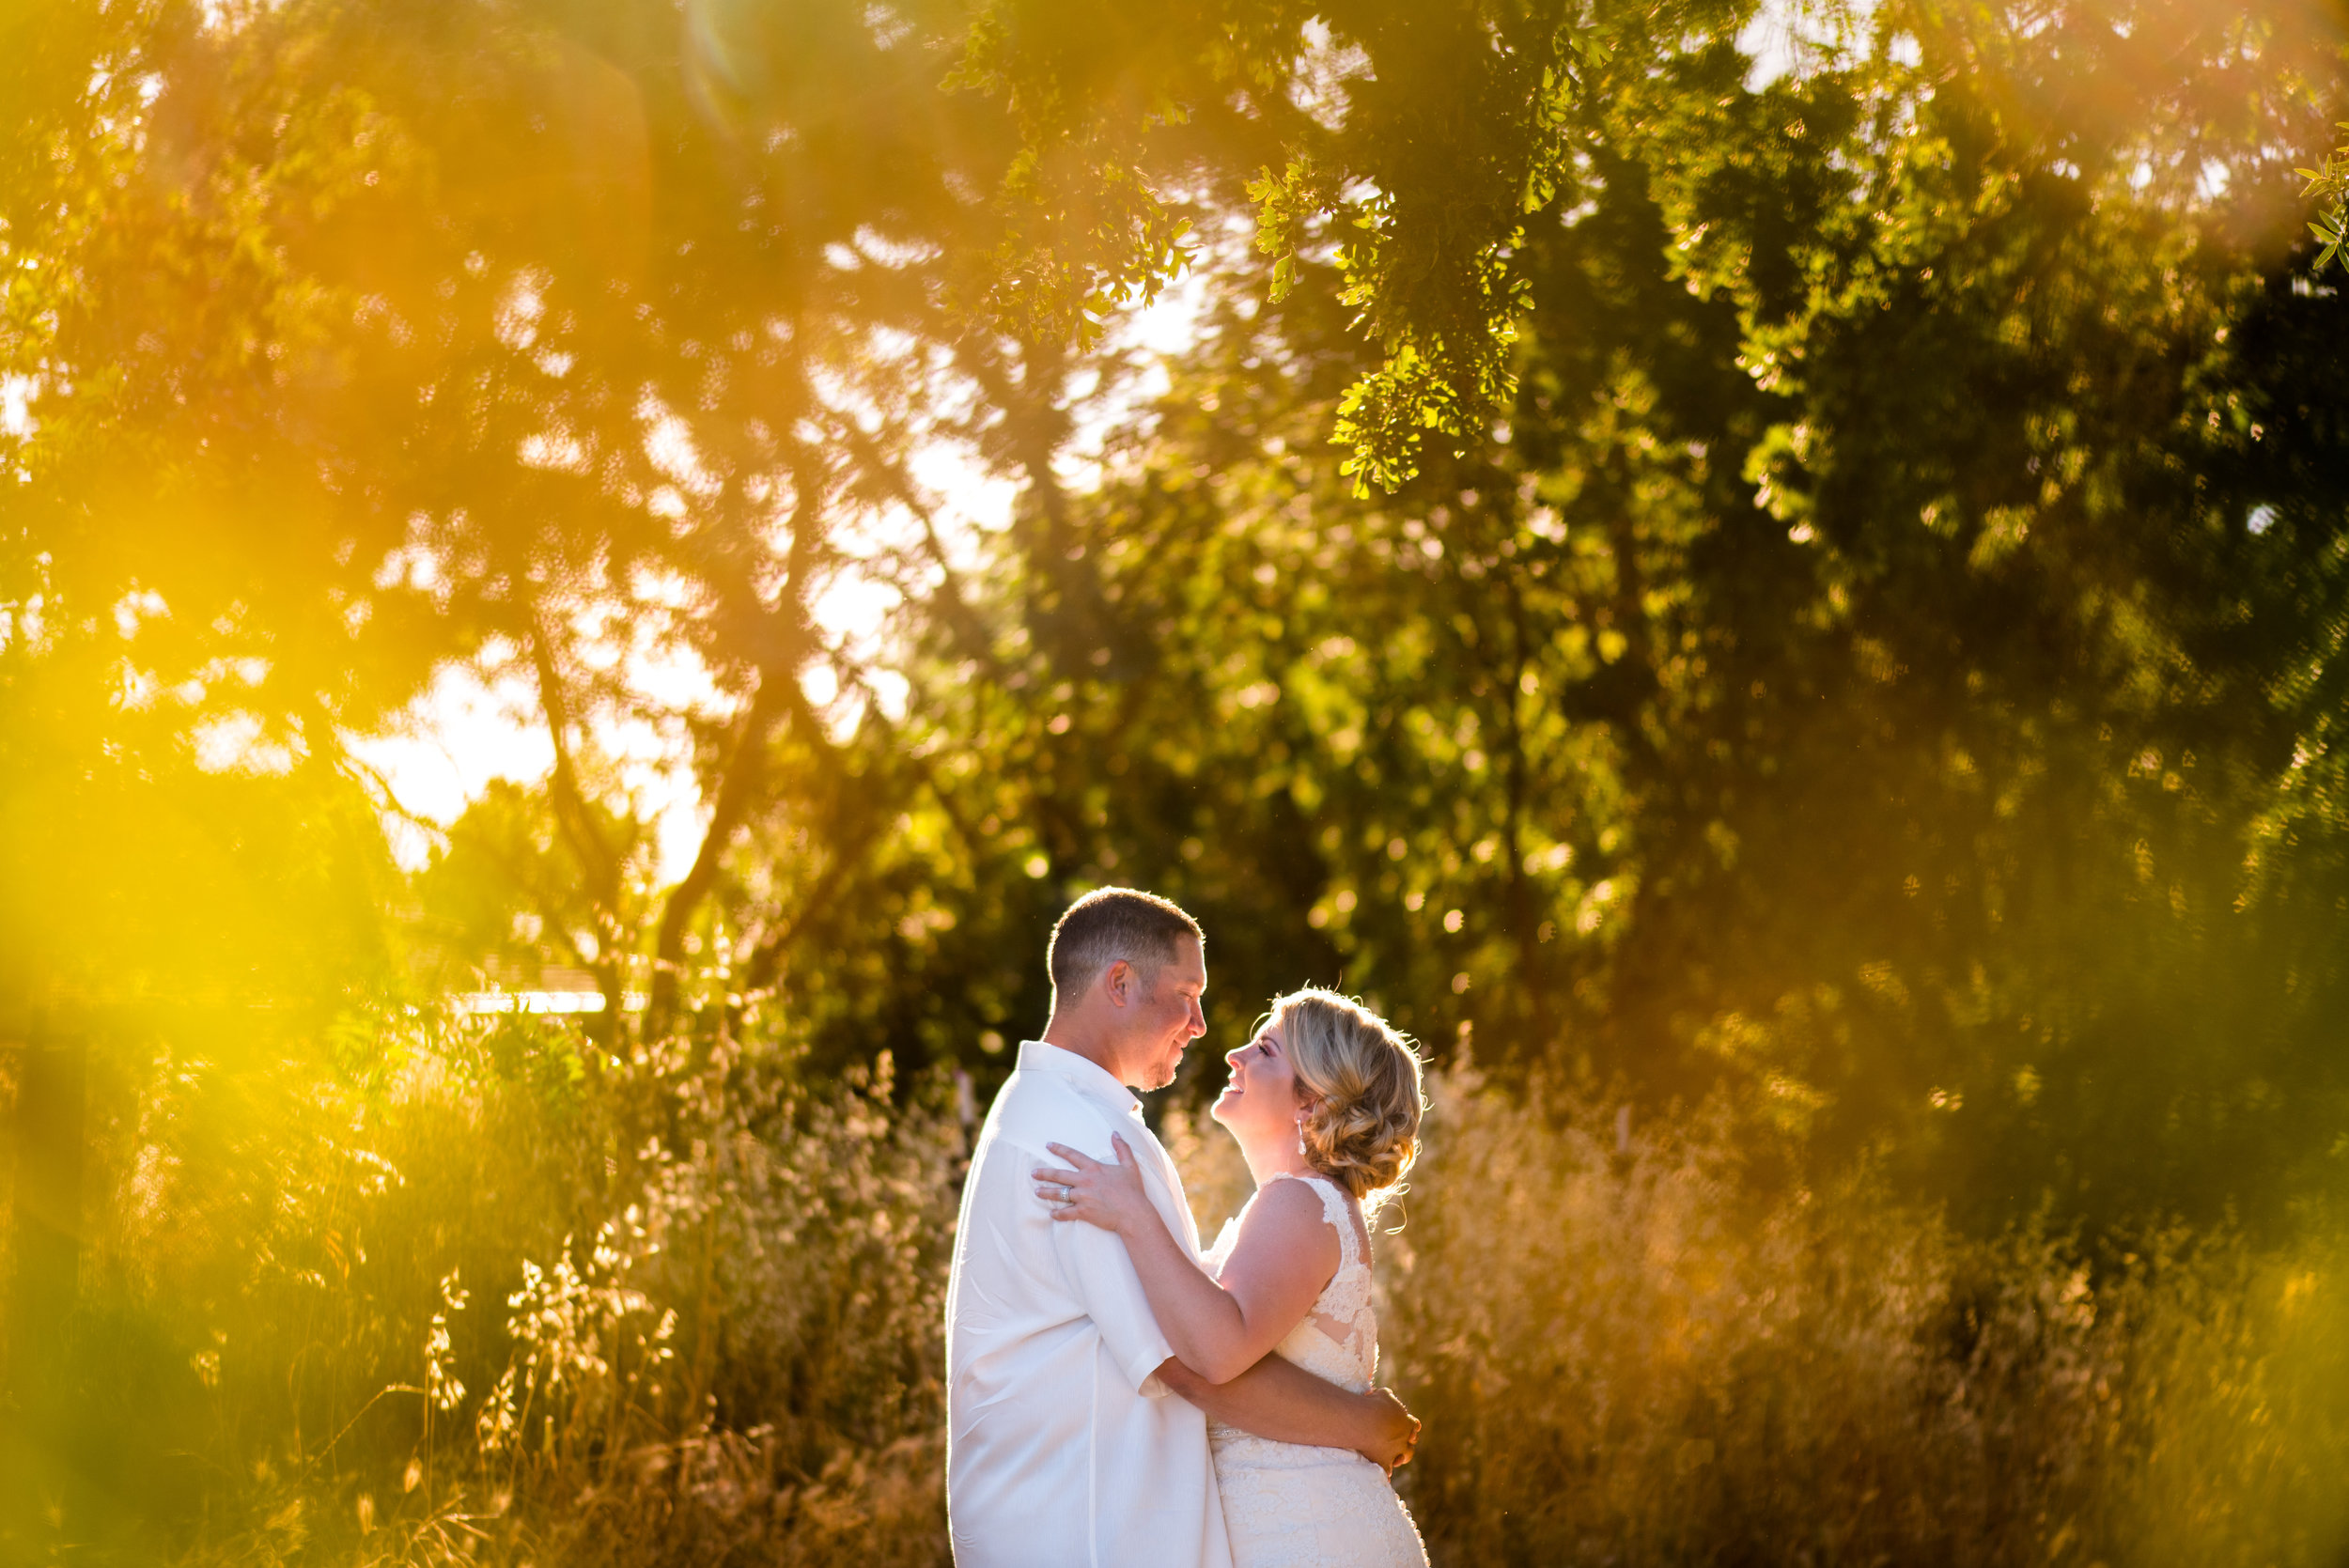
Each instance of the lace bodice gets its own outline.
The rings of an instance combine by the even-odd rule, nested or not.
[[[1274,1180],[1296,1179],[1314,1188],[1321,1200],[1324,1219],[1338,1234],[1341,1251],[1339,1265],[1307,1314],[1274,1348],[1281,1356],[1318,1376],[1360,1393],[1375,1382],[1377,1359],[1377,1325],[1372,1301],[1372,1272],[1359,1219],[1347,1195],[1333,1181],[1320,1175],[1277,1176]],[[1237,1240],[1239,1219],[1228,1221],[1206,1259],[1219,1276]]]

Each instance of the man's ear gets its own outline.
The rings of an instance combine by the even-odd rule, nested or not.
[[[1102,983],[1105,995],[1112,1005],[1122,1008],[1128,1003],[1131,991],[1134,973],[1131,964],[1124,959],[1113,959],[1104,974]]]

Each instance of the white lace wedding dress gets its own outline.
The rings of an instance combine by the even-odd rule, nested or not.
[[[1426,1554],[1412,1520],[1379,1467],[1351,1451],[1278,1443],[1210,1421],[1209,1436],[1235,1568],[1424,1568]],[[1373,1386],[1378,1357],[1365,1236],[1353,1205],[1340,1188],[1322,1176],[1299,1176],[1319,1193],[1324,1216],[1341,1238],[1341,1264],[1307,1316],[1274,1348],[1285,1358],[1322,1378],[1360,1393]],[[1219,1274],[1237,1238],[1237,1219],[1227,1224],[1206,1259]]]

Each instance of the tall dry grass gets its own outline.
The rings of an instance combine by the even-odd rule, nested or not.
[[[1381,1274],[1386,1369],[1428,1427],[1405,1487],[1439,1562],[1466,1563],[2332,1564],[2349,1560],[2349,1260],[2329,1242],[2263,1258],[2236,1239],[2159,1236],[2095,1279],[2071,1248],[2032,1228],[1990,1241],[1966,1239],[1859,1176],[1817,1191],[1800,1185],[1768,1118],[1715,1108],[1647,1128],[1540,1089],[1504,1094],[1465,1068],[1434,1077],[1428,1144],[1401,1234],[1387,1238]]]
[[[357,1080],[307,1062],[230,1071],[162,1054],[117,1064],[102,1107],[84,1299],[30,1515],[8,1520],[7,1556],[122,1561],[677,1563],[739,1559],[792,1563],[937,1562],[944,1557],[940,1390],[943,1270],[966,1134],[948,1084],[893,1085],[887,1065],[828,1089],[800,1082],[786,1053],[676,1048],[615,1060],[563,1028],[510,1019],[494,1027],[400,1027],[381,1072]]]
[[[290,1063],[233,1073],[160,1053],[118,1063],[105,1091],[87,1290],[34,1515],[8,1522],[12,1560],[197,1563],[944,1563],[940,1391],[943,1276],[970,1112],[949,1082],[805,1084],[779,1047],[611,1059],[566,1030],[511,1019],[490,1029],[400,1024],[366,1075]],[[2099,1271],[2044,1233],[1969,1240],[1859,1178],[1805,1188],[1784,1135],[1726,1106],[1645,1126],[1542,1090],[1504,1092],[1465,1067],[1435,1075],[1427,1155],[1378,1251],[1387,1371],[1428,1426],[1403,1484],[1439,1563],[2341,1564],[2349,1546],[2349,1260],[2312,1217],[2304,1246],[2260,1252],[2237,1239],[2159,1235]],[[1247,1196],[1245,1172],[1218,1128],[1171,1111],[1164,1131],[1210,1230]]]

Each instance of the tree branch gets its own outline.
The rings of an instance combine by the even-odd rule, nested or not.
[[[863,466],[879,477],[885,491],[904,505],[923,527],[925,552],[942,575],[939,594],[945,610],[944,619],[960,650],[982,665],[993,678],[1003,675],[988,631],[962,591],[959,574],[953,566],[936,528],[933,510],[899,463],[892,462],[878,450],[873,440],[848,419],[835,421],[846,444]]]
[[[786,691],[795,687],[792,669],[762,670],[759,685],[736,729],[721,771],[711,816],[692,866],[666,898],[656,941],[647,1005],[641,1028],[646,1038],[657,1038],[668,1028],[679,993],[684,939],[693,913],[714,887],[722,859],[737,829],[748,818],[766,772],[765,749],[775,722],[789,710]]]
[[[554,761],[549,794],[557,824],[582,863],[591,914],[597,925],[598,954],[591,970],[605,999],[608,1028],[617,1029],[624,1003],[624,986],[618,956],[624,945],[617,906],[619,869],[617,858],[596,827],[591,807],[581,785],[568,741],[573,726],[568,701],[541,617],[534,605],[529,613],[529,639],[541,704],[552,739]]]
[[[643,1038],[658,1038],[671,1027],[680,989],[685,938],[693,913],[715,887],[721,862],[735,832],[754,813],[767,774],[767,744],[777,722],[803,706],[796,676],[805,653],[813,644],[805,607],[812,577],[822,555],[822,518],[831,485],[805,485],[791,518],[786,581],[775,606],[764,618],[767,635],[758,640],[757,686],[738,724],[718,772],[710,819],[692,867],[665,899],[656,939],[646,1008],[640,1027]],[[794,448],[803,469],[820,472],[824,466],[815,454]]]

